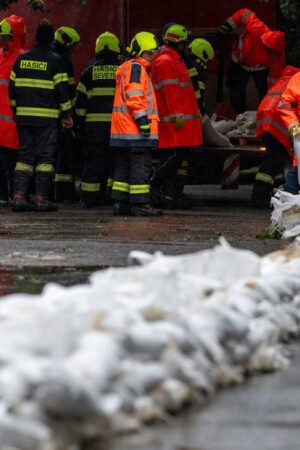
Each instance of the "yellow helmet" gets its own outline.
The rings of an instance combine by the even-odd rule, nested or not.
[[[149,51],[153,52],[157,51],[158,47],[158,43],[157,39],[155,35],[149,32],[140,32],[135,35],[131,41],[130,46],[131,47],[127,47],[127,49],[132,56],[139,56],[145,51]]]
[[[96,45],[95,50],[96,54],[106,48],[111,51],[120,54],[121,52],[120,41],[116,35],[112,33],[107,31],[99,35],[96,41]]]
[[[63,27],[58,28],[55,33],[54,39],[58,42],[63,46],[67,48],[71,48],[74,44],[79,43],[81,39],[79,34],[78,33],[74,28],[68,27],[63,26]]]
[[[13,32],[11,27],[9,23],[6,19],[3,19],[0,23],[0,36],[13,36]]]
[[[211,44],[205,39],[201,38],[197,38],[192,41],[189,46],[190,53],[194,56],[196,56],[200,61],[201,62],[206,63],[214,58],[214,50]]]
[[[163,38],[165,40],[176,43],[188,41],[189,39],[190,34],[188,30],[182,25],[174,23],[173,23],[166,29]]]

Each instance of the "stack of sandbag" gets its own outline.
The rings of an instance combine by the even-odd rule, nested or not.
[[[0,299],[0,441],[2,446],[23,450],[69,450],[86,442],[105,442],[112,434],[138,431],[144,423],[168,419],[168,415],[179,412],[185,405],[197,402],[203,405],[219,388],[242,382],[249,373],[277,370],[289,364],[289,356],[286,352],[286,342],[300,334],[299,277],[300,259],[261,258],[252,252],[231,248],[225,240],[217,248],[188,255],[172,257],[159,254],[151,255],[139,252],[130,253],[130,263],[140,264],[125,268],[104,270],[93,274],[88,284],[66,288],[53,284],[47,286],[40,296],[17,294]]]
[[[277,229],[281,232],[283,238],[294,238],[300,235],[300,195],[295,195],[288,192],[284,191],[278,189],[273,197],[272,196],[271,202],[273,209],[271,217],[272,228],[273,230]]]
[[[237,116],[231,131],[228,131],[226,135],[229,137],[237,137],[241,136],[252,137],[256,137],[256,111],[247,111]]]
[[[234,146],[231,143],[229,138],[224,135],[232,126],[232,121],[227,121],[223,120],[218,122],[212,122],[208,115],[205,115],[202,120],[203,144],[203,145],[212,147],[230,148]]]

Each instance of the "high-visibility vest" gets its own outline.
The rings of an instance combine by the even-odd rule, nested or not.
[[[152,68],[152,79],[157,99],[159,114],[159,148],[186,147],[197,146],[202,144],[202,137],[201,118],[197,102],[191,80],[186,66],[179,53],[169,46],[163,46],[160,51],[155,56]],[[176,128],[174,122],[177,117],[182,117],[185,121],[183,128]]]
[[[156,99],[151,79],[148,73],[150,66],[149,62],[140,57],[136,57],[127,61],[120,66],[116,73],[116,90],[114,100],[112,116],[111,129],[110,145],[114,147],[157,147],[158,141],[158,113]],[[146,137],[140,134],[139,128],[137,120],[147,117],[150,123],[150,136]]]
[[[258,108],[256,117],[257,121],[256,126],[256,133],[258,137],[267,132],[271,133],[286,149],[289,154],[292,153],[291,149],[289,132],[278,112],[277,107],[281,100],[281,97],[289,81],[300,69],[291,66],[287,66],[279,80],[271,87],[266,95],[261,102]]]

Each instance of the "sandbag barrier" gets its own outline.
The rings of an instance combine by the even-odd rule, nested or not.
[[[10,447],[23,450],[56,450],[85,449],[89,442],[108,442],[115,434],[139,431],[144,423],[170,420],[171,414],[177,413],[190,403],[204,404],[219,388],[243,382],[246,376],[253,373],[278,370],[289,365],[290,354],[288,342],[300,335],[300,254],[298,250],[278,253],[261,258],[251,251],[234,249],[223,239],[216,248],[188,255],[171,257],[157,253],[153,255],[133,251],[129,257],[129,264],[141,264],[124,268],[103,270],[92,275],[89,284],[66,288],[53,284],[47,285],[41,295],[16,294],[0,299],[0,436],[1,450]]]

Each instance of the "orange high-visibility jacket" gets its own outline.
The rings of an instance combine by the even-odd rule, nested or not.
[[[157,100],[160,120],[159,125],[159,148],[186,147],[197,146],[202,144],[202,139],[201,118],[193,87],[189,75],[188,70],[181,57],[174,49],[168,46],[163,46],[158,54],[155,55],[151,73]],[[181,117],[185,119],[185,125],[181,128],[176,128],[174,123],[175,117]]]
[[[287,65],[278,81],[272,85],[268,92],[259,105],[256,117],[257,121],[256,126],[256,133],[258,137],[267,132],[271,133],[286,149],[289,154],[291,154],[290,137],[287,128],[284,124],[278,112],[277,107],[281,99],[281,97],[289,81],[300,69]]]
[[[136,57],[127,61],[120,66],[116,73],[116,89],[112,115],[111,128],[110,145],[114,147],[157,147],[158,141],[158,113],[155,95],[150,76],[148,73],[150,66],[149,62],[140,57]],[[137,120],[146,116],[150,123],[150,137],[145,137],[140,134]]]
[[[6,19],[8,20],[13,31],[13,39],[8,44],[8,50],[4,52],[2,48],[0,51],[0,128],[0,145],[12,149],[19,149],[19,143],[17,129],[13,116],[9,100],[8,88],[11,70],[17,58],[23,51],[23,44],[25,32],[25,26],[23,18],[13,15]]]
[[[285,66],[285,34],[280,31],[272,31],[260,20],[254,12],[246,8],[242,8],[227,20],[233,29],[244,26],[246,31],[240,35],[238,41],[234,43],[232,51],[232,60],[247,70],[252,71],[261,70],[265,68],[269,68],[269,77],[268,79],[269,87],[279,78]],[[266,50],[264,45],[279,53],[277,55],[271,56]]]

